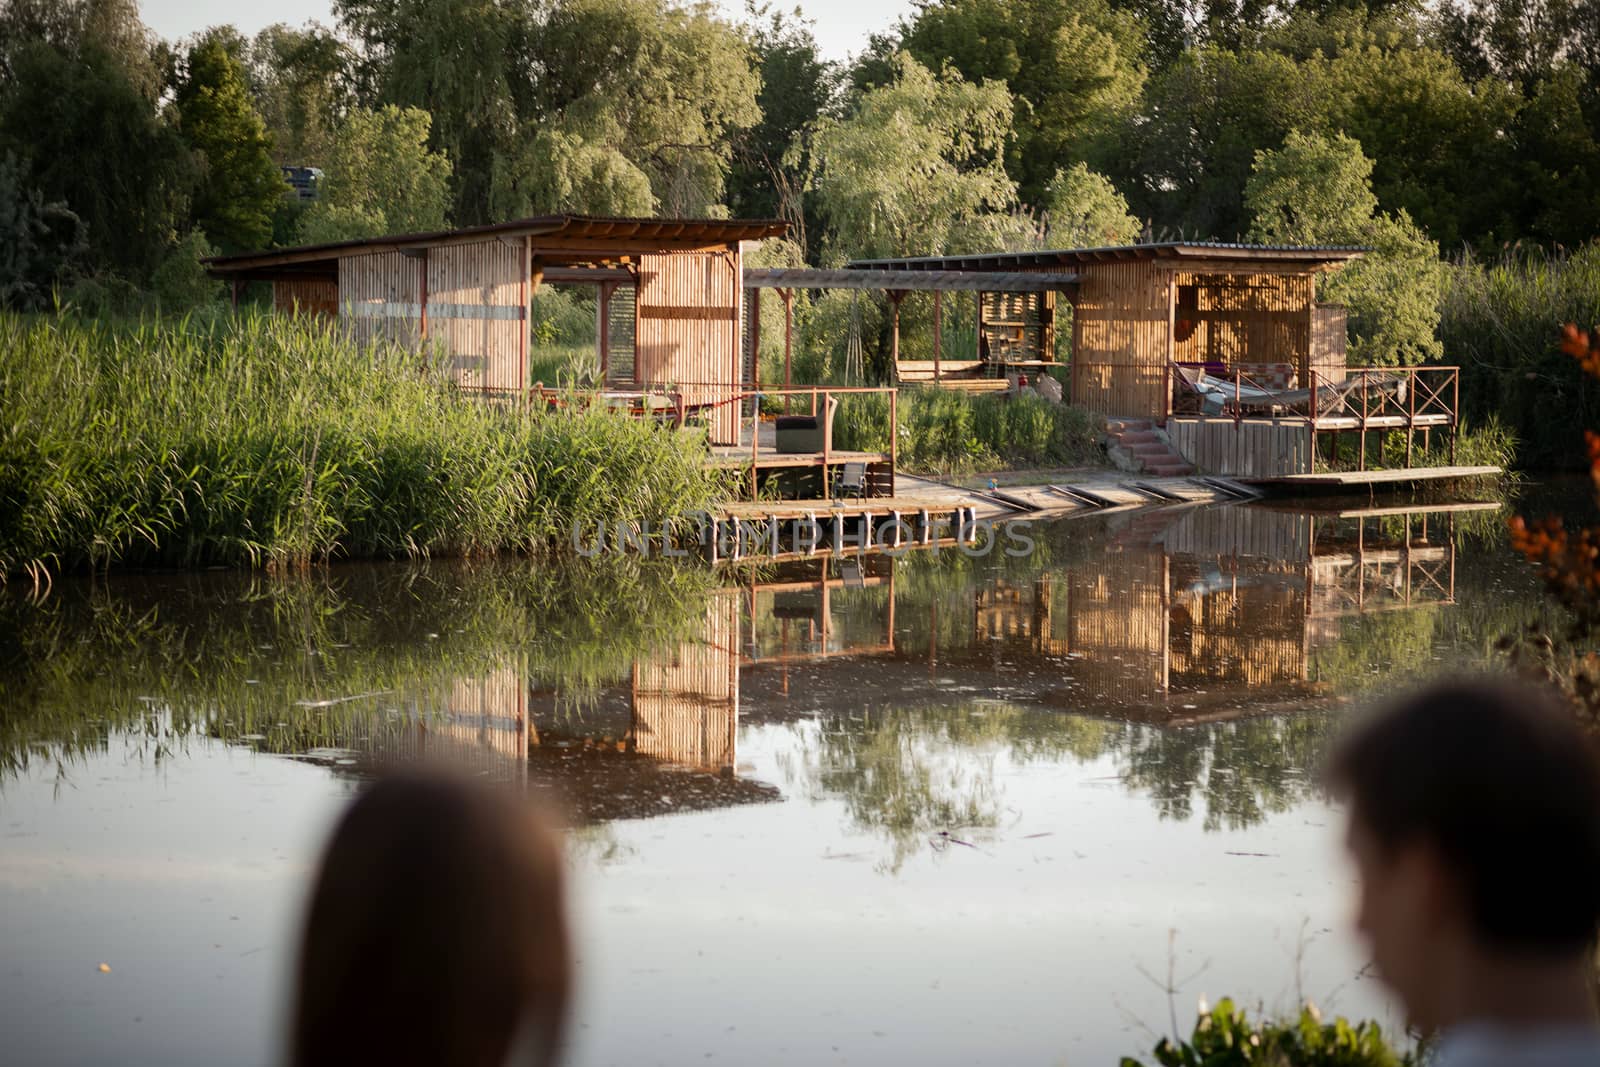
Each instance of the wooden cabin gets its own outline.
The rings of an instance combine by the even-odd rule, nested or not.
[[[337,318],[358,341],[388,340],[436,353],[461,388],[519,397],[528,388],[529,302],[541,283],[594,285],[597,292],[597,346],[604,388],[619,390],[673,390],[680,402],[704,410],[714,443],[738,443],[738,398],[751,375],[740,354],[742,242],[783,235],[787,225],[779,221],[615,218],[554,215],[433,233],[398,235],[213,258],[205,262],[211,274],[239,288],[250,282],[270,282],[275,309]]]
[[[1071,402],[1102,414],[1124,417],[1165,418],[1172,409],[1172,364],[1200,364],[1222,372],[1235,367],[1249,368],[1252,377],[1309,380],[1313,370],[1342,372],[1345,365],[1345,309],[1317,301],[1316,278],[1362,254],[1361,248],[1266,246],[1199,242],[1169,242],[1118,247],[854,261],[848,266],[854,270],[1057,274],[1071,310]],[[977,300],[979,373],[993,376],[1054,364],[1059,293],[985,292]]]

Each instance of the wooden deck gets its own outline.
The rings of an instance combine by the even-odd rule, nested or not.
[[[1247,478],[1240,479],[1260,487],[1290,491],[1296,490],[1355,489],[1371,486],[1393,486],[1420,483],[1488,478],[1502,475],[1503,469],[1497,466],[1446,466],[1356,471],[1326,472]]]

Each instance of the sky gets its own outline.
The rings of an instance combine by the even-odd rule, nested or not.
[[[282,22],[297,26],[311,19],[332,25],[331,0],[277,0],[269,4],[248,0],[141,0],[142,19],[157,33],[168,39],[177,39],[216,24],[230,23],[250,35],[267,25]],[[808,0],[798,5],[815,24],[814,31],[821,51],[829,59],[842,60],[864,48],[870,33],[884,31],[911,6],[909,0]],[[743,16],[743,0],[717,0],[718,5],[733,17]],[[789,9],[796,5],[795,0],[777,0],[773,7]]]

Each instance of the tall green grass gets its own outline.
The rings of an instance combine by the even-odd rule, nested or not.
[[[176,322],[116,323],[75,317],[0,317],[0,575],[114,565],[244,565],[282,567],[341,557],[417,557],[545,550],[569,542],[574,524],[590,528],[598,521],[658,522],[709,505],[719,494],[718,476],[701,466],[702,445],[688,436],[598,410],[528,411],[463,395],[434,376],[413,353],[391,346],[358,347],[328,327],[300,319],[251,314]]]
[[[1463,419],[1484,427],[1496,415],[1520,442],[1519,463],[1531,469],[1573,468],[1587,464],[1581,432],[1600,423],[1600,385],[1584,374],[1574,360],[1558,352],[1561,324],[1572,321],[1587,327],[1600,324],[1600,240],[1568,253],[1514,252],[1491,264],[1467,257],[1453,266],[1439,325],[1447,362],[1462,365],[1460,403]]]
[[[899,460],[903,470],[949,474],[981,469],[1080,464],[1099,461],[1098,431],[1092,417],[1082,409],[1050,403],[1031,391],[1015,395],[978,394],[931,386],[902,387],[898,400]],[[887,450],[889,440],[889,405],[887,399],[874,393],[844,398],[834,424],[834,445],[840,449]]]

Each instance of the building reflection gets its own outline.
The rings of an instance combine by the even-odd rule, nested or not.
[[[1160,726],[1215,722],[1301,706],[1329,688],[1318,674],[1317,651],[1337,642],[1348,617],[1454,603],[1454,514],[1447,509],[1312,512],[1230,507],[1140,514],[1080,559],[1059,563],[1017,560],[1015,570],[881,556],[818,560],[747,573],[709,597],[693,631],[651,655],[609,668],[616,681],[576,695],[543,685],[516,659],[404,698],[396,711],[352,744],[362,761],[445,762],[550,793],[578,824],[777,800],[779,789],[740,771],[740,721],[770,723],[876,707],[914,709],[981,699]]]

